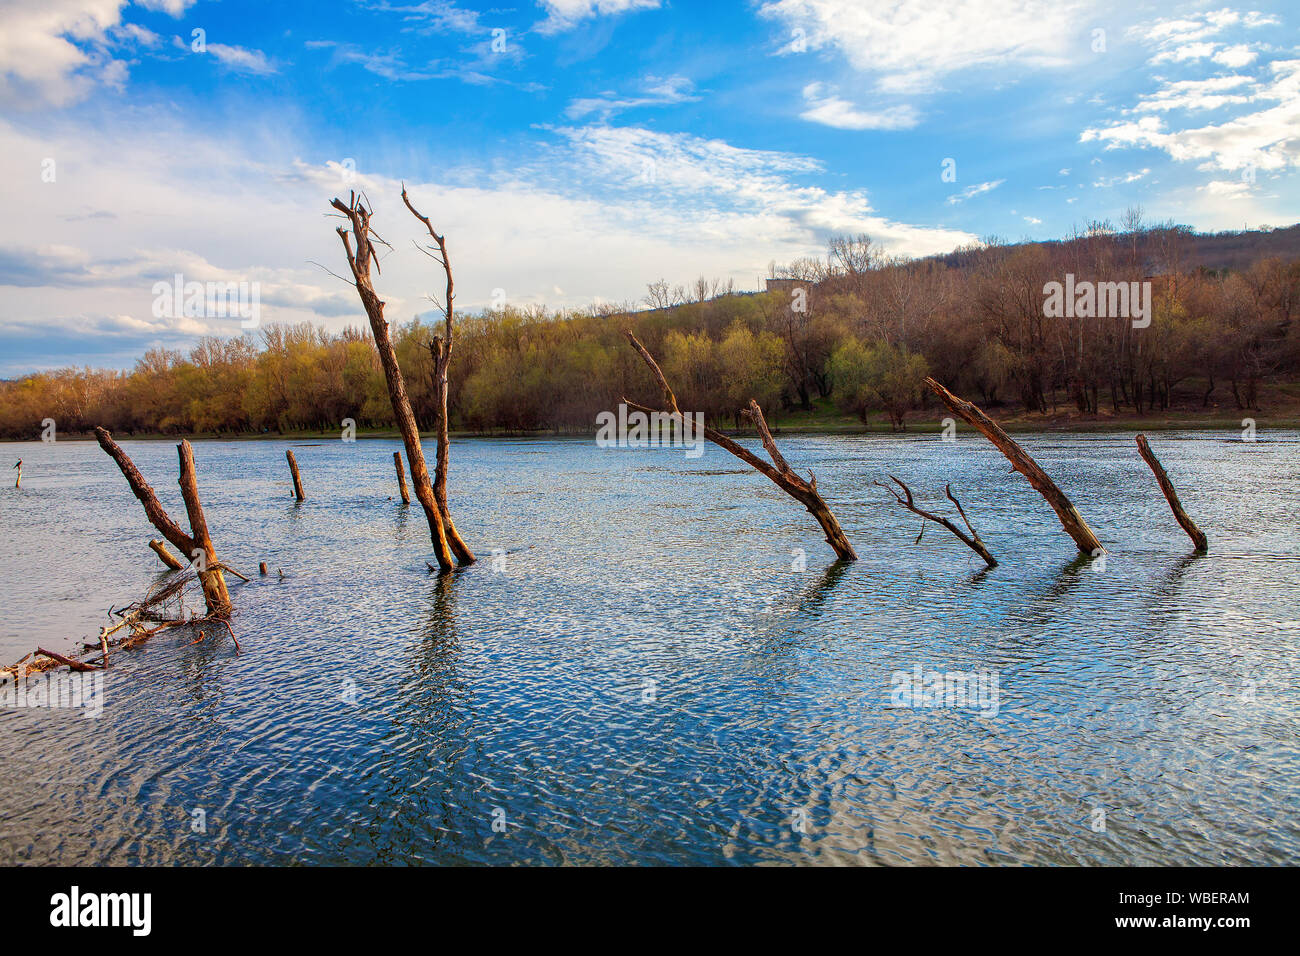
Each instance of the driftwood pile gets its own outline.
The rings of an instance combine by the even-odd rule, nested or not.
[[[62,666],[78,671],[102,670],[109,667],[111,650],[128,650],[141,644],[164,630],[208,624],[225,627],[238,650],[239,644],[227,619],[214,617],[187,604],[187,598],[204,596],[194,569],[186,568],[171,574],[153,586],[141,601],[109,611],[110,618],[117,618],[117,623],[101,627],[97,640],[82,644],[82,655],[99,652],[98,656],[68,656],[39,647],[14,664],[0,668],[0,680],[11,679],[15,681]],[[207,630],[200,630],[197,638],[190,643],[198,643],[207,637]]]

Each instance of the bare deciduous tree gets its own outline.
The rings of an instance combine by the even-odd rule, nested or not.
[[[375,243],[387,244],[371,231],[371,207],[353,191],[347,204],[337,197],[330,204],[346,217],[351,227],[337,228],[353,278],[353,282],[367,314],[383,369],[392,407],[405,446],[415,493],[425,512],[438,565],[442,572],[453,570],[454,566],[440,507],[434,493],[420,440],[418,427],[393,345],[388,323],[384,316],[384,303],[377,295],[371,279],[371,266],[379,268]]]

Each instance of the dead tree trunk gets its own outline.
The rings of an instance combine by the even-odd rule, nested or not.
[[[202,587],[209,615],[221,619],[228,617],[232,608],[222,569],[212,544],[198,494],[192,448],[187,440],[177,445],[180,464],[179,484],[193,534],[186,534],[166,512],[153,490],[130,459],[104,428],[96,427],[95,432],[99,444],[117,464],[135,495],[142,505],[149,520],[165,539],[185,555],[191,558]]]
[[[441,512],[434,494],[423,452],[417,425],[384,314],[384,303],[375,292],[370,275],[372,262],[378,270],[378,259],[373,242],[380,241],[372,232],[370,224],[371,210],[352,192],[349,204],[335,197],[330,204],[348,218],[352,230],[340,226],[336,231],[341,239],[357,291],[367,314],[383,369],[396,421],[403,438],[415,493],[425,512],[438,565],[442,572],[453,570],[454,566]]]
[[[17,463],[14,467],[18,472],[15,487],[16,489],[20,489],[21,485],[22,469],[22,459],[19,459]]]
[[[409,211],[422,223],[437,246],[436,253],[431,249],[421,249],[443,267],[446,280],[444,303],[438,304],[445,317],[445,337],[433,336],[429,344],[434,367],[437,450],[434,483],[434,493],[440,509],[449,545],[461,565],[471,563],[476,559],[459,534],[449,512],[447,493],[447,479],[449,464],[448,373],[452,342],[454,307],[454,282],[445,237],[434,230],[429,219],[417,211],[410,201],[403,185],[402,199]]]
[[[400,493],[403,504],[409,505],[410,501],[408,489],[401,457],[400,451],[394,451],[394,460],[396,472],[399,484]]]
[[[905,498],[882,482],[874,482],[879,486],[887,489],[901,505],[916,514],[928,520],[942,525],[984,560],[989,568],[995,568],[999,563],[989,552],[968,518],[962,506],[953,494],[949,484],[945,489],[946,495],[955,505],[970,534],[969,537],[948,519],[924,510],[916,506],[909,487],[891,474],[890,478],[905,492]],[[924,533],[924,524],[921,533],[917,538],[918,544]]]
[[[1145,435],[1139,434],[1135,439],[1141,455],[1151,469],[1178,523],[1193,541],[1197,553],[1208,552],[1208,541],[1206,536],[1186,513],[1167,473],[1150,448]]]
[[[747,412],[758,432],[765,449],[772,460],[772,466],[711,427],[704,427],[704,437],[723,448],[753,467],[806,507],[822,527],[828,542],[841,560],[856,560],[857,556],[835,517],[818,492],[815,478],[810,469],[810,479],[806,481],[793,471],[778,450],[759,406],[752,398]],[[624,398],[624,404],[648,414],[669,413],[684,429],[688,427],[665,377],[652,356],[628,329],[625,335],[647,364],[662,390],[668,409],[661,411],[637,404]]]
[[[1030,455],[1023,450],[1006,432],[984,414],[977,406],[954,395],[934,379],[927,377],[924,382],[949,408],[979,431],[1003,453],[1011,463],[1012,468],[1025,476],[1033,488],[1039,492],[1056,513],[1066,533],[1070,535],[1081,552],[1088,555],[1097,555],[1105,549],[1070,500]]]
[[[286,456],[289,466],[291,474],[295,499],[302,502],[305,498],[298,467],[293,451],[290,449],[286,449]]]
[[[166,548],[163,542],[157,539],[149,540],[149,546],[156,554],[162,563],[172,570],[181,570],[183,566]]]

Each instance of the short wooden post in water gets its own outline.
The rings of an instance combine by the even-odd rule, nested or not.
[[[1135,438],[1140,454],[1152,470],[1163,493],[1177,521],[1193,542],[1197,553],[1208,552],[1208,541],[1206,536],[1196,525],[1184,510],[1170,479],[1159,461],[1151,450],[1145,435],[1140,434]]]
[[[406,479],[401,457],[400,451],[394,451],[394,460],[400,491],[401,497],[403,504],[409,505],[410,501]]]
[[[305,500],[305,496],[302,485],[298,466],[293,451],[287,448],[286,455],[291,473],[295,498],[299,501]]]
[[[14,466],[18,472],[15,488],[19,490],[21,486],[22,468],[22,459],[19,459],[16,465]]]

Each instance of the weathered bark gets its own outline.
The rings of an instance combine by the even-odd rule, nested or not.
[[[394,451],[394,460],[396,472],[399,484],[400,493],[403,504],[409,505],[410,501],[408,489],[401,457],[400,451]]]
[[[185,566],[178,560],[166,549],[165,544],[160,540],[154,539],[149,541],[149,546],[156,554],[162,563],[172,570],[180,570]]]
[[[305,500],[305,494],[302,485],[298,466],[292,449],[286,449],[286,456],[289,466],[291,474],[295,499],[299,501]]]
[[[1186,513],[1167,473],[1152,451],[1145,435],[1139,434],[1135,439],[1141,455],[1151,469],[1178,523],[1191,539],[1198,553],[1208,552],[1208,541],[1206,536]]]
[[[412,204],[403,185],[402,200],[413,216],[422,223],[437,246],[437,254],[430,250],[423,250],[443,267],[446,281],[444,303],[441,307],[445,320],[445,337],[433,336],[429,346],[434,365],[435,407],[436,413],[436,461],[434,481],[434,493],[440,509],[448,542],[458,561],[462,565],[475,562],[475,556],[458,533],[448,507],[447,482],[449,459],[448,372],[451,351],[454,315],[454,279],[444,235],[436,233],[428,218],[419,213]]]
[[[1039,492],[1056,513],[1066,533],[1070,535],[1081,552],[1088,555],[1096,555],[1105,549],[1070,500],[1028,453],[975,405],[954,395],[933,378],[926,377],[923,381],[949,408],[979,431],[1005,455],[1014,469],[1025,476],[1033,488]]]
[[[203,561],[199,561],[192,551],[191,556],[196,558],[196,569],[210,613],[218,617],[226,617],[230,613],[231,603],[221,566],[211,540],[205,516],[199,499],[192,448],[187,439],[178,444],[178,453],[180,469],[179,484],[188,515],[195,544],[203,553]]]
[[[442,572],[453,570],[454,566],[442,515],[433,490],[421,444],[417,425],[384,314],[384,303],[375,292],[370,276],[371,264],[378,265],[368,207],[352,192],[349,204],[335,197],[330,204],[348,218],[352,230],[340,226],[336,231],[341,239],[357,291],[367,314],[383,369],[396,421],[403,438],[415,493],[425,512],[437,561]]]
[[[178,445],[180,464],[180,486],[193,533],[188,535],[166,512],[152,488],[106,429],[97,426],[95,433],[99,444],[117,464],[154,527],[184,555],[192,559],[202,587],[209,614],[216,617],[229,616],[231,604],[223,575],[209,536],[205,518],[198,497],[192,450],[187,440]]]
[[[904,491],[906,497],[901,496],[892,488],[882,482],[874,483],[888,490],[903,507],[920,516],[943,526],[983,559],[989,568],[997,567],[998,563],[988,550],[973,527],[960,503],[953,494],[949,484],[945,489],[947,497],[953,502],[970,533],[969,536],[948,519],[924,510],[915,505],[913,495],[909,487],[891,474],[890,478]],[[921,535],[918,535],[917,542],[921,541]],[[925,531],[922,525],[922,536]]]
[[[793,471],[778,450],[769,430],[761,409],[755,400],[751,399],[747,411],[773,464],[768,463],[712,428],[704,426],[704,437],[728,451],[766,476],[785,492],[800,502],[816,519],[822,528],[827,541],[841,560],[856,560],[857,556],[835,517],[818,492],[815,477],[810,470],[810,480],[806,481]],[[654,359],[629,329],[624,333],[651,370],[662,390],[667,409],[657,410],[624,399],[625,405],[649,414],[668,412],[685,429],[686,423],[670,386]]]

